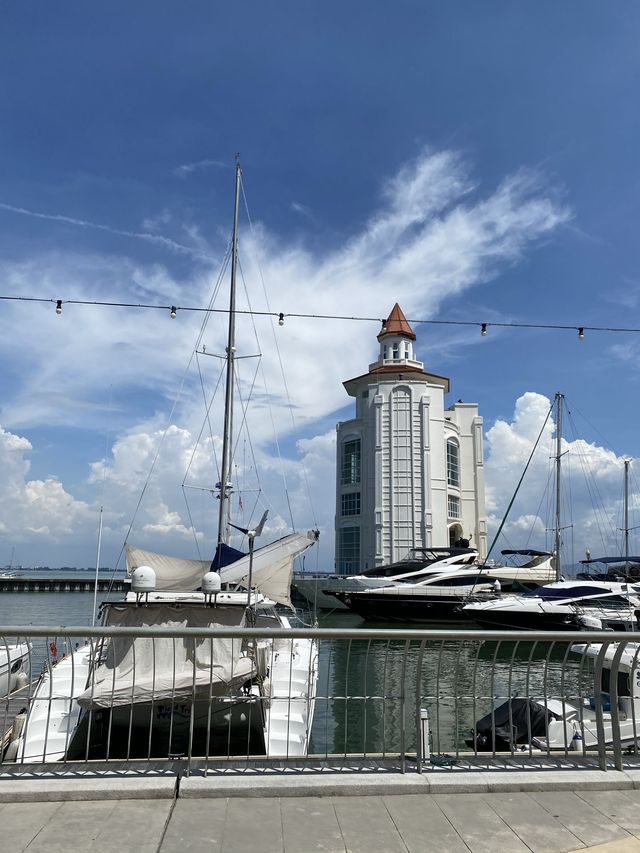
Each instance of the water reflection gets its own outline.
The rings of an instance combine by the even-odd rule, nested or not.
[[[593,678],[590,662],[572,653],[566,643],[458,641],[453,627],[450,640],[424,643],[417,640],[400,641],[336,640],[323,642],[320,653],[320,675],[312,746],[315,753],[395,753],[415,751],[420,707],[429,712],[434,752],[453,752],[464,748],[464,733],[496,703],[515,695],[569,700],[593,694]],[[320,627],[356,627],[365,625],[356,616],[336,614],[322,618]]]

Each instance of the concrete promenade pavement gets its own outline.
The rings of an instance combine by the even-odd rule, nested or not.
[[[8,779],[0,780],[0,852],[5,853],[242,853],[427,853],[528,853],[564,853],[592,848],[600,853],[640,853],[640,782],[626,774],[589,771],[579,775],[565,771],[546,775],[544,782],[534,782],[531,773],[511,774],[499,784],[481,780],[477,774],[441,775],[439,785],[423,784],[414,776],[400,777],[378,774],[351,781],[351,787],[328,777],[321,780],[261,779],[211,777],[182,779],[177,798],[175,779],[34,780]]]

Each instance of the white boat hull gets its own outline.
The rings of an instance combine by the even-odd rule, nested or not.
[[[3,643],[0,647],[0,697],[5,697],[22,685],[29,676],[30,670],[30,657],[31,647],[28,643],[8,644]]]

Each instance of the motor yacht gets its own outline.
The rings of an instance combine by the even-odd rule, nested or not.
[[[545,585],[521,594],[509,594],[490,601],[466,603],[462,609],[462,615],[484,628],[515,630],[573,630],[587,629],[637,630],[637,613],[640,609],[640,595],[637,587],[628,583],[579,580],[565,580]]]

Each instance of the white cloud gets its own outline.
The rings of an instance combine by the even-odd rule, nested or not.
[[[282,437],[290,498],[300,527],[312,525],[300,463],[304,457],[325,541],[332,540],[334,501],[334,434],[328,433],[293,444],[302,427],[307,434],[348,402],[340,382],[365,370],[377,351],[377,324],[294,318],[295,313],[383,317],[398,300],[409,317],[432,317],[444,300],[484,283],[523,258],[536,242],[546,239],[572,215],[538,177],[523,172],[507,177],[494,191],[480,191],[466,163],[456,152],[424,152],[383,184],[379,207],[360,230],[338,246],[322,252],[285,241],[261,224],[242,229],[239,309],[247,308],[243,285],[250,287],[252,309],[287,314],[282,329],[270,318],[253,318],[261,343],[255,341],[253,324],[244,316],[238,320],[238,353],[263,353],[258,372],[254,360],[239,361],[241,390],[245,398],[255,379],[254,402],[247,415],[253,445],[246,445],[245,471],[260,466],[265,472],[260,495],[274,507],[270,525],[283,530],[289,517],[287,501],[271,498],[279,490],[274,432]],[[0,415],[6,428],[23,430],[33,426],[78,427],[115,436],[106,479],[117,511],[110,514],[107,525],[114,536],[126,529],[126,520],[146,474],[197,339],[212,353],[224,352],[226,315],[211,315],[203,331],[201,315],[180,311],[175,321],[165,312],[65,305],[59,317],[50,305],[30,308],[28,345],[15,357],[17,338],[11,333],[0,338],[0,359],[11,366],[14,390],[5,395]],[[163,264],[145,265],[131,258],[69,252],[30,256],[22,262],[0,261],[0,272],[8,290],[16,294],[174,305],[206,305],[216,284],[217,269],[203,274],[200,264],[178,281]],[[205,492],[193,520],[185,509],[179,486],[195,445],[198,459],[190,474],[202,484],[217,481],[211,451],[220,444],[220,395],[212,407],[210,424],[199,441],[203,410],[202,374],[208,394],[220,378],[221,360],[199,356],[199,369],[188,374],[174,420],[181,428],[169,433],[139,521],[139,529],[185,539],[194,529],[208,538],[217,503]],[[26,308],[16,302],[4,305],[7,329],[24,329]],[[193,225],[188,237],[200,255],[223,255],[225,246],[213,249]],[[93,489],[101,482],[101,463],[96,463],[90,478]],[[510,450],[524,452],[518,424]],[[92,223],[53,216],[82,228],[104,227]],[[126,236],[162,240],[157,234],[122,232]],[[184,164],[186,173],[219,163]],[[285,369],[288,393],[282,390],[281,362]],[[270,295],[269,303],[261,293],[263,280]],[[20,208],[22,215],[42,215]]]
[[[179,165],[179,166],[175,168],[174,173],[177,177],[185,178],[194,173],[212,168],[229,168],[229,164],[219,160],[211,159],[204,159],[199,161]]]
[[[75,533],[91,520],[95,520],[95,516],[87,504],[72,497],[56,477],[50,476],[44,479],[28,479],[30,464],[28,456],[32,450],[31,443],[27,439],[0,428],[0,468],[2,475],[0,482],[0,534],[17,543],[29,542],[34,538],[51,542],[58,542]]]

